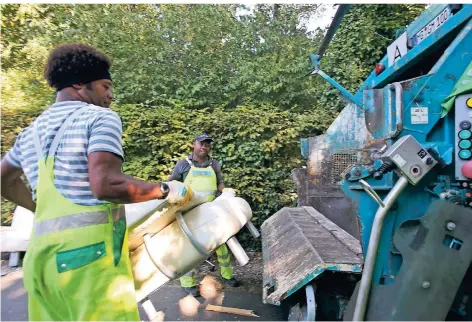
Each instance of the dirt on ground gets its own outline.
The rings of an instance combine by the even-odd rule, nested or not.
[[[262,253],[254,252],[248,252],[249,262],[244,266],[240,266],[238,262],[232,256],[231,259],[234,277],[242,284],[236,288],[221,284],[221,277],[219,267],[218,267],[216,255],[213,255],[209,260],[215,267],[214,271],[211,270],[212,267],[206,262],[197,267],[197,283],[200,283],[204,287],[210,281],[218,288],[222,287],[226,290],[231,291],[231,290],[244,292],[257,293],[262,293],[263,264],[262,259]],[[170,283],[177,286],[181,284],[178,279]]]

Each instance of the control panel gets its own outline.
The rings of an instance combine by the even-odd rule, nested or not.
[[[465,163],[472,160],[472,94],[458,96],[455,101],[455,176],[456,180],[471,180],[462,174],[462,169]]]
[[[411,184],[416,185],[438,162],[433,156],[426,151],[412,135],[407,135],[402,137],[391,146],[382,156],[382,160],[387,163],[395,164],[400,173],[408,179]]]

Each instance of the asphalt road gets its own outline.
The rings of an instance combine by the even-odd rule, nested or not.
[[[287,314],[283,308],[270,305],[263,305],[261,293],[251,292],[242,290],[239,292],[234,289],[227,291],[222,290],[214,292],[203,290],[202,297],[194,298],[185,296],[188,295],[177,285],[172,284],[164,286],[149,297],[157,311],[162,311],[161,316],[167,321],[191,320],[196,321],[274,321],[287,320]],[[1,277],[1,321],[28,321],[27,306],[27,294],[23,286],[23,273],[21,269],[17,269],[10,272],[2,266],[2,275],[7,274]],[[260,317],[249,317],[225,313],[214,312],[205,310],[206,305],[208,303],[230,307],[252,310]],[[139,308],[142,321],[149,321],[141,306]]]

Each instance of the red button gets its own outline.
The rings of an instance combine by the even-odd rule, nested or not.
[[[462,166],[461,171],[464,176],[465,177],[471,179],[472,179],[472,161],[468,161]]]

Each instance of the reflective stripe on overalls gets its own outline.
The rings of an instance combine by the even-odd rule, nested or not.
[[[205,168],[201,168],[195,167],[193,163],[187,157],[187,161],[190,165],[190,170],[183,183],[189,184],[193,191],[204,192],[209,192],[208,202],[214,200],[217,189],[217,185],[216,174],[212,167],[210,162],[209,166]],[[226,244],[222,244],[216,251],[218,261],[220,269],[221,276],[226,279],[230,279],[233,278],[233,269],[230,262],[230,256]],[[192,270],[180,278],[181,287],[191,287],[196,286],[195,270]]]
[[[24,261],[24,284],[28,294],[28,312],[30,320],[57,320],[70,321],[93,320],[139,320],[133,280],[129,258],[127,229],[124,208],[113,204],[94,206],[82,206],[73,203],[62,195],[54,184],[54,157],[61,139],[67,127],[86,107],[77,110],[66,120],[57,133],[44,160],[40,139],[38,135],[36,121],[33,125],[33,137],[38,159],[39,175],[36,190],[37,205],[33,230]]]

